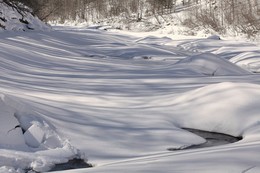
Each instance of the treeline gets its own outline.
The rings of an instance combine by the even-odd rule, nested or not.
[[[32,0],[34,1],[38,1],[38,5],[40,5],[40,8],[34,7],[32,8],[36,9],[37,14],[41,19],[48,20],[58,20],[62,21],[69,20],[75,20],[79,19],[83,20],[90,21],[112,17],[117,16],[121,16],[127,18],[131,17],[133,14],[136,15],[137,20],[141,20],[143,16],[154,13],[159,13],[163,14],[173,12],[176,6],[176,0]]]
[[[202,26],[206,28],[210,28],[218,32],[223,34],[227,32],[227,30],[237,33],[243,33],[248,35],[248,37],[252,37],[260,32],[260,0],[197,0],[197,2],[188,12],[187,18],[184,22],[184,24],[192,28],[195,28],[199,26]]]
[[[5,0],[3,1],[11,2],[15,3],[20,2],[28,6],[33,9],[34,13],[41,19],[46,21],[53,20],[62,20],[60,21],[69,20],[73,20],[80,19],[88,21],[90,20],[103,19],[109,17],[117,16],[121,15],[125,17],[129,17],[133,14],[136,14],[139,20],[145,15],[149,13],[161,13],[161,14],[174,12],[176,4],[176,0]]]
[[[166,16],[184,10],[186,14],[185,19],[180,19],[183,24],[191,28],[196,28],[201,27],[210,28],[218,32],[224,33],[228,30],[232,30],[235,32],[243,32],[249,36],[253,36],[259,32],[260,28],[260,0],[182,0],[181,2],[176,0],[10,0],[8,1],[21,2],[32,8],[35,14],[41,19],[45,21],[56,21],[63,22],[67,20],[96,21],[119,16],[123,19],[133,19],[137,21],[141,21],[146,17],[155,17],[158,21],[160,23],[158,16]],[[177,5],[176,1],[179,2]]]

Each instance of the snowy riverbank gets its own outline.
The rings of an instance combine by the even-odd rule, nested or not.
[[[252,43],[192,37],[188,38],[176,38],[168,36],[134,34],[116,30],[108,31],[95,28],[82,28],[60,27],[56,31],[44,32],[19,32],[15,33],[3,32],[0,37],[0,49],[1,53],[0,66],[1,71],[0,84],[1,97],[0,102],[1,115],[0,152],[0,172],[22,172],[29,168],[38,171],[48,171],[55,163],[63,163],[75,157],[79,157],[87,160],[96,167],[90,169],[74,170],[66,172],[177,172],[198,172],[196,173],[259,171],[260,167],[259,157],[260,145],[260,110],[259,106],[260,98],[260,80],[258,72],[260,68],[259,59],[260,55],[259,46]],[[209,148],[171,152],[167,148],[184,148],[192,145],[204,143],[205,139],[181,128],[192,128],[223,133],[235,136],[242,136],[243,140],[236,143]]]

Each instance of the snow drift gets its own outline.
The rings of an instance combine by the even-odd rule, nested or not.
[[[232,63],[222,58],[210,53],[202,53],[204,54],[200,54],[188,57],[184,59],[179,61],[176,65],[182,65],[186,67],[187,69],[191,69],[200,74],[208,75],[210,76],[229,75],[247,75],[251,74],[251,73]]]
[[[169,106],[154,106],[144,115],[153,114],[142,118],[147,121],[154,121],[155,117],[160,117],[161,120],[168,120],[180,127],[190,127],[215,132],[225,133],[236,136],[243,136],[243,140],[235,143],[216,147],[193,150],[186,150],[169,153],[159,153],[142,157],[104,164],[87,171],[92,173],[99,172],[168,172],[166,173],[174,172],[187,173],[191,172],[200,173],[239,172],[243,172],[243,170],[251,170],[247,172],[259,172],[259,159],[260,119],[259,115],[260,113],[259,105],[260,97],[260,85],[247,83],[222,82],[222,83],[208,85],[191,91],[186,92],[175,98],[170,95],[165,96],[165,98],[160,100],[162,102],[168,101]],[[70,172],[85,172],[86,170],[67,171]]]
[[[35,30],[50,30],[51,27],[47,25],[41,21],[35,16],[30,12],[26,10],[19,10],[15,4],[10,3],[9,5],[4,2],[2,1],[4,0],[0,0],[0,30],[18,31]]]
[[[230,59],[230,63],[231,62],[238,65],[239,66],[243,67],[243,68],[253,72],[256,73],[260,73],[260,56],[258,52],[246,52],[242,53]]]
[[[175,112],[178,110],[179,114],[180,114],[177,119],[181,120],[181,127],[188,127],[199,128],[204,130],[211,131],[226,133],[231,135],[236,136],[244,135],[248,129],[249,129],[257,124],[260,129],[260,116],[259,118],[260,110],[259,106],[260,96],[260,85],[245,83],[240,83],[224,82],[222,83],[209,85],[186,93],[176,99],[173,103],[177,104]],[[184,121],[188,119],[192,121]],[[191,111],[195,114],[190,114]]]
[[[254,73],[259,73],[260,69],[260,60],[259,56],[260,52],[259,50],[259,46],[253,43],[246,42],[240,41],[236,41],[217,39],[220,37],[212,35],[214,36],[204,39],[195,39],[197,40],[192,39],[180,40],[179,43],[175,41],[170,42],[166,43],[167,45],[176,46],[185,51],[189,52],[193,52],[197,54],[206,53],[210,53],[215,55],[223,59],[227,60],[236,65],[246,70],[247,71]]]

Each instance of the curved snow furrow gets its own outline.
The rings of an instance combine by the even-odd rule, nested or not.
[[[34,50],[29,52],[25,49],[22,49],[24,50],[20,52],[19,56],[13,57],[13,60],[15,64],[10,64],[10,68],[13,67],[17,66],[17,63],[21,64],[28,65],[28,68],[25,67],[21,69],[33,69],[30,67],[40,68],[41,71],[43,71],[45,67],[48,70],[54,70],[59,73],[59,69],[63,69],[66,73],[67,72],[71,70],[76,69],[82,70],[83,73],[89,72],[91,70],[95,70],[103,72],[102,71],[102,70],[119,72],[117,71],[120,70],[125,73],[129,74],[133,70],[140,69],[140,71],[144,68],[148,68],[136,62],[137,63],[126,62],[118,60],[113,60],[116,62],[114,63],[109,60],[103,59],[98,62],[94,59],[96,58],[80,57],[76,56],[75,58],[73,57],[64,57],[60,55],[61,53],[60,52],[56,54],[56,53],[52,55],[46,54],[44,53],[45,49],[42,50],[44,51],[38,51]],[[162,71],[164,70],[163,64],[158,67],[159,63],[152,65],[154,66],[152,70],[150,65],[151,73],[154,68],[155,71],[155,68]],[[12,55],[8,53],[4,53],[3,56],[5,55],[10,57],[11,56],[12,58]],[[11,49],[15,51],[15,48]],[[115,63],[119,65],[115,66]],[[35,58],[30,58],[30,57],[34,57]],[[9,61],[10,63],[13,61]],[[129,69],[128,71],[126,70]]]
[[[133,165],[143,163],[155,162],[161,159],[169,158],[170,159],[174,157],[179,156],[189,157],[193,155],[197,156],[198,155],[210,154],[221,153],[230,152],[245,148],[246,147],[253,147],[258,148],[258,146],[260,143],[260,141],[255,141],[257,142],[247,142],[244,144],[229,144],[221,146],[211,147],[203,148],[188,150],[182,150],[171,152],[165,152],[157,153],[145,156],[143,156],[136,158],[123,160],[115,162],[98,164],[94,166],[98,167],[115,166],[132,164]]]

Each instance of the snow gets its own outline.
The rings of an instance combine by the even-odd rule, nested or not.
[[[203,127],[199,127],[196,124],[196,120],[192,122],[186,121],[184,119],[191,119],[194,115],[189,115],[189,111],[196,112],[196,116],[199,122],[207,126],[207,130],[211,131],[215,131],[230,134],[234,136],[243,136],[243,133],[246,133],[247,128],[250,127],[259,121],[258,116],[259,108],[257,103],[259,99],[258,98],[260,91],[259,85],[244,83],[235,83],[225,82],[223,83],[215,84],[203,87],[193,91],[186,93],[175,100],[179,103],[176,108],[180,107],[182,115],[178,115],[179,119],[183,119],[184,120],[179,120],[182,124],[179,126],[186,127],[190,127],[203,129]],[[247,118],[242,118],[244,114]],[[232,106],[228,105],[233,102]],[[234,117],[239,116],[239,119]],[[182,110],[189,110],[187,112]],[[189,106],[186,108],[184,107]],[[192,116],[189,118],[187,117]]]
[[[132,33],[116,30],[105,30],[94,27],[90,28],[64,27],[60,26],[49,32],[19,32],[15,33],[3,32],[0,37],[0,68],[1,72],[0,81],[0,91],[1,95],[0,106],[1,111],[0,115],[0,172],[22,172],[26,169],[30,169],[40,172],[49,171],[55,164],[64,163],[73,158],[83,158],[95,166],[91,169],[67,170],[62,172],[175,172],[184,173],[193,172],[197,173],[230,172],[258,172],[260,168],[259,156],[260,146],[260,111],[259,107],[260,97],[260,79],[254,68],[245,68],[245,64],[253,62],[257,65],[257,60],[259,46],[248,42],[190,37],[176,37],[172,35],[163,35],[152,33]],[[192,128],[244,137],[241,141],[231,144],[207,148],[173,151],[167,149],[184,149],[190,146],[204,143],[205,139],[181,128]]]
[[[246,69],[255,73],[259,73],[260,71],[260,57],[258,53],[259,52],[252,52],[248,51],[250,52],[244,52],[237,55],[230,59],[230,63],[231,62]]]
[[[177,65],[181,65],[191,69],[196,69],[196,72],[202,74],[214,76],[223,75],[248,75],[251,73],[247,71],[224,59],[213,54],[207,53],[203,53],[201,54],[195,55],[184,59],[177,62]]]

